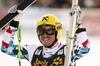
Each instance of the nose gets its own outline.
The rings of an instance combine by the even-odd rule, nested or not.
[[[49,35],[46,34],[46,31],[43,36],[45,37]]]

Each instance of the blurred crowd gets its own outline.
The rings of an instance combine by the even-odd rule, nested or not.
[[[7,8],[8,8],[12,6],[21,2],[23,0],[0,0],[0,7]]]
[[[71,7],[72,0],[37,0],[33,5],[37,7],[47,7],[60,8],[67,8]],[[84,8],[85,7],[86,8],[91,7],[96,8],[100,8],[100,0],[79,0],[79,5]],[[0,7],[4,7],[7,8],[12,6],[13,5],[18,4],[24,0],[0,0]]]

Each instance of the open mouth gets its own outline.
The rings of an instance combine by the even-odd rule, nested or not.
[[[43,38],[43,41],[48,41],[50,39],[48,38]]]

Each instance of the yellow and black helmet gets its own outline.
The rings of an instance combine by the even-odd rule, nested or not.
[[[59,40],[61,35],[62,24],[61,23],[59,19],[55,16],[50,14],[45,14],[47,15],[43,15],[37,22],[37,27],[43,25],[50,25],[55,26],[55,30],[57,31],[56,39]]]

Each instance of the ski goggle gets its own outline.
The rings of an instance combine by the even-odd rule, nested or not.
[[[40,25],[42,26],[38,26],[37,29],[37,33],[39,36],[44,35],[45,32],[47,35],[52,35],[56,32],[55,27],[56,26],[48,25]]]

